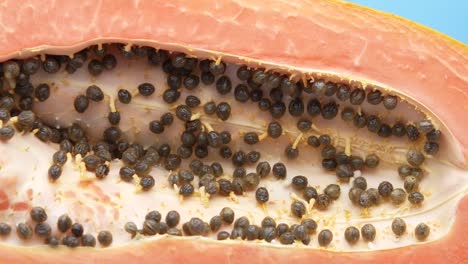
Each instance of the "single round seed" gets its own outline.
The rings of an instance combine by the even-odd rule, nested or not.
[[[41,61],[35,58],[30,58],[25,60],[21,66],[21,71],[26,74],[28,75],[32,75],[36,73],[39,69],[41,66]]]
[[[424,200],[424,195],[421,193],[416,191],[414,192],[409,193],[408,197],[408,201],[413,204],[418,205],[420,205]]]
[[[117,65],[117,60],[115,56],[111,54],[106,54],[102,59],[102,63],[104,67],[104,69],[109,70],[110,70],[114,69]]]
[[[89,101],[87,97],[83,95],[80,95],[76,97],[74,101],[74,106],[75,110],[79,113],[83,113],[87,110],[89,103]]]
[[[394,234],[398,236],[400,236],[404,234],[406,230],[406,224],[404,220],[400,218],[395,218],[392,222],[392,223],[391,227]]]
[[[153,188],[155,184],[155,181],[153,177],[149,175],[140,178],[140,185],[143,191],[147,191]]]
[[[27,240],[31,238],[33,233],[33,232],[30,226],[24,223],[19,223],[17,226],[16,231],[19,238],[23,240]]]
[[[359,189],[363,190],[363,191],[367,189],[367,182],[365,178],[361,176],[357,177],[356,177],[353,182],[353,187],[359,188]]]
[[[430,230],[429,226],[424,223],[421,223],[417,225],[414,232],[417,239],[421,241],[425,240],[429,235],[430,234]]]
[[[327,120],[330,120],[336,117],[338,113],[339,107],[339,105],[335,103],[337,102],[332,101],[328,103],[323,105],[321,113],[323,118]]]
[[[363,114],[358,114],[354,116],[353,124],[358,128],[364,128],[367,124],[367,117],[362,113]]]
[[[310,100],[309,101],[307,105],[307,113],[312,117],[319,116],[317,115],[321,114],[322,108],[320,101],[319,101],[315,98],[314,98]]]
[[[349,190],[348,195],[349,199],[354,203],[359,203],[359,199],[363,191],[362,189],[355,187],[353,187]]]
[[[221,228],[222,222],[222,218],[219,216],[214,216],[210,219],[210,223],[209,223],[211,231],[216,232]]]
[[[406,126],[406,133],[410,141],[415,141],[419,139],[420,134],[416,126],[410,124]]]
[[[336,148],[334,146],[330,145],[327,145],[321,150],[321,154],[322,158],[326,159],[330,159],[335,157],[336,153]]]
[[[348,85],[344,84],[339,84],[338,87],[338,91],[337,89],[336,95],[339,100],[344,101],[348,100],[350,97],[350,89]]]
[[[109,246],[112,242],[113,238],[111,233],[108,231],[100,231],[98,234],[97,239],[102,246],[105,247]]]
[[[200,79],[197,75],[191,74],[190,75],[184,78],[183,83],[184,87],[189,90],[192,90],[199,86],[200,80]]]
[[[398,103],[398,98],[397,96],[386,95],[383,99],[383,104],[386,109],[391,110],[395,109]]]
[[[46,238],[50,236],[52,230],[49,224],[45,223],[40,223],[35,226],[34,231],[35,234],[40,237]]]
[[[62,214],[58,219],[57,223],[57,227],[60,232],[64,233],[69,229],[70,229],[72,225],[72,221],[71,218],[66,214]]]
[[[377,90],[372,90],[374,91],[370,91],[367,95],[367,102],[368,102],[373,105],[377,105],[381,103],[383,99],[381,91]]]
[[[198,107],[201,103],[200,99],[198,97],[191,95],[190,95],[186,97],[185,103],[188,107],[193,108]]]
[[[50,88],[48,84],[42,83],[37,86],[34,92],[35,93],[35,97],[41,102],[43,102],[47,100],[50,96]]]
[[[247,228],[250,224],[250,222],[247,217],[243,216],[239,218],[234,222],[234,227],[237,228],[241,228],[243,229]]]
[[[95,247],[96,243],[96,240],[94,236],[90,234],[84,234],[81,238],[81,242],[84,247]]]
[[[288,110],[291,116],[297,117],[302,115],[304,112],[304,104],[301,98],[295,98],[290,101],[288,106]]]
[[[33,207],[30,212],[30,216],[33,221],[37,223],[41,223],[47,220],[47,215],[45,211],[42,207],[39,207],[35,206],[37,207]]]
[[[84,231],[84,229],[82,225],[78,223],[75,223],[71,225],[71,232],[74,236],[78,237],[82,236],[82,235]]]
[[[53,181],[55,181],[60,177],[62,173],[62,169],[60,165],[54,164],[49,168],[48,173],[49,178]]]
[[[335,184],[329,184],[324,190],[324,194],[325,194],[331,198],[331,199],[336,200],[338,199],[341,193],[341,189],[340,189],[339,185]]]
[[[435,142],[439,141],[439,140],[441,136],[441,132],[440,130],[436,130],[434,129],[432,130],[426,134],[426,136],[427,140],[431,142]]]
[[[370,115],[367,119],[367,127],[369,131],[373,133],[377,133],[382,125],[381,122],[380,118],[374,115]]]
[[[179,194],[185,197],[187,197],[193,194],[194,190],[194,188],[192,184],[186,183],[181,186],[179,190]]]
[[[376,133],[381,137],[382,137],[386,138],[391,136],[392,134],[392,128],[387,124],[382,124],[378,132]]]
[[[11,226],[5,223],[0,223],[0,236],[3,237],[8,236],[11,232]]]
[[[280,179],[285,179],[287,175],[287,171],[286,166],[282,163],[278,162],[273,165],[272,171],[275,178]]]
[[[286,147],[285,152],[285,154],[287,158],[291,160],[296,159],[299,155],[299,149],[292,146],[292,144],[290,144]]]
[[[270,108],[270,113],[273,118],[278,119],[279,119],[285,114],[286,110],[286,105],[281,101],[276,101],[278,102],[274,102]]]
[[[95,59],[94,59],[90,61],[88,65],[88,71],[91,75],[96,76],[100,75],[103,72],[104,68],[103,64],[99,61]]]
[[[42,64],[43,70],[48,73],[50,74],[57,73],[60,69],[61,65],[59,61],[55,57],[47,56],[45,60]]]
[[[133,222],[127,222],[124,227],[124,230],[131,235],[132,238],[137,235],[138,229],[135,223]]]
[[[223,74],[216,82],[216,89],[221,95],[225,95],[229,93],[232,89],[232,83],[229,77],[224,75]]]
[[[236,73],[237,77],[240,79],[238,80],[244,81],[248,80],[252,76],[252,72],[251,71],[247,66],[243,65],[244,66],[239,67]]]
[[[325,229],[321,231],[320,232],[318,235],[318,240],[319,244],[321,247],[325,247],[329,245],[333,239],[333,234],[330,230],[326,229]]]
[[[54,248],[58,247],[58,246],[60,243],[60,241],[57,236],[51,236],[45,239],[45,243]]]
[[[312,122],[310,120],[306,119],[300,119],[297,123],[297,128],[302,132],[307,132],[311,129],[312,125]]]
[[[394,124],[392,128],[392,134],[395,136],[400,137],[404,137],[402,136],[406,135],[406,128],[404,124],[400,122],[398,122]]]
[[[238,85],[237,85],[234,91],[234,96],[236,100],[243,103],[248,101],[250,97],[250,94],[248,89],[247,86],[243,85],[244,84],[240,84]]]
[[[7,126],[0,128],[0,140],[4,141],[8,141],[9,140],[13,137],[15,133],[15,129],[11,126]]]
[[[360,88],[357,88],[353,90],[350,95],[350,100],[351,104],[356,105],[360,105],[364,102],[366,95],[364,90]]]
[[[232,224],[234,220],[235,216],[235,215],[234,211],[230,208],[228,207],[224,207],[220,212],[220,216],[223,222],[225,222],[227,224]]]
[[[336,152],[335,158],[338,164],[348,164],[350,160],[350,158],[345,152],[341,151],[337,153]]]
[[[354,244],[358,241],[360,237],[360,233],[358,229],[355,227],[351,226],[351,227],[346,228],[344,235],[346,240],[349,244]]]
[[[267,129],[268,135],[273,138],[277,138],[282,135],[283,132],[281,124],[275,121],[274,122],[270,122]]]
[[[376,228],[371,224],[365,224],[365,225],[361,227],[361,234],[364,240],[367,241],[371,242],[374,241],[376,234]]]
[[[264,218],[261,223],[261,227],[264,228],[270,227],[275,228],[276,226],[276,221],[272,218],[268,216]]]
[[[291,213],[295,216],[299,218],[300,218],[306,213],[306,209],[305,205],[301,202],[297,201],[293,201],[291,205]]]
[[[314,187],[308,186],[304,189],[303,194],[303,198],[308,202],[310,202],[311,199],[317,199],[318,195],[317,191]]]
[[[379,194],[383,197],[389,197],[391,194],[393,190],[393,186],[390,182],[386,181],[384,181],[379,184],[378,189]]]
[[[218,233],[217,236],[217,240],[227,240],[230,236],[230,234],[229,233],[225,231],[222,231]]]
[[[390,195],[390,198],[393,204],[398,205],[403,203],[406,199],[406,194],[404,190],[400,188],[397,188],[393,190]]]
[[[380,161],[380,159],[377,155],[373,154],[370,154],[366,156],[365,161],[365,165],[369,168],[375,168],[379,165]]]
[[[261,98],[259,102],[258,100],[258,106],[260,110],[265,111],[269,111],[269,108],[270,110],[272,104],[271,101],[267,98],[262,98],[262,100]]]
[[[160,226],[159,222],[156,221],[151,219],[147,219],[143,222],[143,226],[142,230],[143,234],[153,236],[151,235],[156,235],[159,231],[160,230]]]
[[[261,177],[265,177],[269,175],[271,170],[271,166],[270,165],[267,161],[263,161],[263,162],[258,163],[256,169],[256,173]]]
[[[413,166],[418,167],[424,162],[425,158],[423,154],[417,150],[411,149],[406,154],[406,158],[409,164]]]
[[[96,85],[92,85],[88,87],[86,91],[86,96],[88,99],[93,101],[96,102],[102,101],[104,98],[104,94],[102,90],[97,86]]]
[[[284,245],[289,245],[294,243],[295,237],[291,232],[286,232],[282,234],[281,234],[279,238],[280,243]]]
[[[62,240],[62,244],[68,247],[74,248],[79,246],[80,245],[80,241],[77,237],[70,235],[66,235]]]
[[[341,164],[336,167],[336,174],[339,179],[343,181],[349,181],[350,178],[354,176],[354,172],[351,166],[347,164]]]
[[[257,189],[255,195],[257,202],[261,203],[265,203],[269,201],[269,193],[267,189],[263,187],[261,187]]]
[[[223,121],[225,121],[230,118],[231,112],[231,107],[228,103],[224,102],[222,102],[218,104],[216,108],[216,113],[217,117]]]
[[[303,190],[307,187],[308,183],[307,177],[300,175],[297,176],[293,177],[292,182],[292,187],[297,190]]]
[[[247,153],[247,159],[250,163],[254,164],[258,162],[260,160],[261,156],[260,152],[256,151],[249,151],[251,152]]]
[[[125,104],[129,104],[131,102],[132,98],[132,96],[130,92],[129,91],[124,89],[120,89],[118,92],[118,98],[120,103]]]
[[[370,207],[372,204],[372,199],[370,194],[366,191],[363,191],[359,197],[359,198],[358,202],[361,207],[366,208]]]
[[[341,117],[344,121],[349,122],[353,121],[355,116],[355,114],[354,109],[353,109],[349,107],[345,107],[342,111],[341,113]]]
[[[139,95],[140,94],[145,97],[150,96],[155,92],[155,88],[153,84],[149,83],[143,83],[138,86]]]
[[[426,153],[430,155],[434,155],[438,153],[439,149],[439,144],[436,142],[426,142],[424,145],[424,149],[425,153]]]
[[[249,132],[244,134],[244,141],[246,144],[253,145],[259,142],[259,138],[257,134],[258,133],[253,132]]]

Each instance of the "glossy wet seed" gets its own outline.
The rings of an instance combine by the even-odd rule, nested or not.
[[[11,232],[11,226],[6,223],[0,223],[0,235],[1,237],[5,237],[9,235]]]
[[[361,176],[357,177],[356,177],[353,182],[353,187],[358,188],[364,191],[365,190],[367,189],[367,182],[365,178]]]
[[[291,205],[291,211],[292,215],[297,216],[295,217],[301,218],[306,213],[306,209],[305,205],[301,202],[297,201],[293,201]]]
[[[82,246],[87,247],[95,247],[96,245],[96,239],[93,235],[89,234],[84,234],[81,238],[81,242]]]
[[[408,192],[410,192],[417,191],[419,186],[419,181],[416,177],[412,176],[406,176],[404,180],[404,189]]]
[[[424,195],[422,193],[415,191],[408,194],[408,200],[411,204],[418,205],[422,204],[422,203],[424,200]]]
[[[47,215],[45,211],[42,207],[33,207],[30,212],[30,216],[33,221],[37,223],[41,223],[47,220]]]
[[[371,224],[366,224],[361,227],[361,235],[364,240],[366,241],[373,242],[376,236],[376,228]]]
[[[395,109],[398,103],[398,98],[397,96],[387,95],[383,97],[383,104],[386,109],[391,110]]]
[[[346,228],[344,235],[344,236],[346,240],[349,244],[354,244],[358,241],[360,237],[360,233],[358,229],[355,227],[351,226],[351,227]]]
[[[257,202],[261,203],[265,203],[269,201],[269,193],[267,189],[263,187],[261,187],[257,189],[255,193],[255,197],[257,201]]]
[[[16,228],[16,232],[19,238],[23,240],[27,240],[31,238],[33,234],[32,228],[28,225],[25,223],[19,223]]]
[[[406,159],[409,164],[413,166],[418,167],[423,163],[425,159],[424,155],[420,152],[416,150],[412,149],[410,149],[406,154]]]
[[[210,220],[209,224],[212,232],[216,232],[221,228],[222,222],[222,218],[219,216],[213,216]]]
[[[124,230],[131,235],[132,238],[137,235],[138,229],[135,223],[133,222],[127,222],[124,227]]]
[[[330,230],[326,229],[325,229],[321,231],[320,232],[318,235],[318,242],[321,247],[325,247],[329,245],[332,242],[333,238],[333,234]]]
[[[282,135],[283,131],[281,124],[279,122],[273,121],[274,122],[270,122],[267,129],[268,135],[272,138],[277,138]]]
[[[339,197],[341,193],[341,190],[339,185],[335,184],[329,184],[324,190],[324,194],[325,194],[333,200],[337,200]]]
[[[406,199],[406,193],[403,189],[399,188],[394,188],[390,195],[391,202],[396,205],[402,204]]]
[[[112,243],[113,239],[112,234],[108,231],[100,231],[98,234],[97,239],[102,246],[105,247],[109,246]]]
[[[287,171],[286,167],[283,163],[279,162],[274,164],[272,169],[273,175],[275,178],[280,179],[285,179],[287,175]]]
[[[377,155],[373,154],[368,154],[370,155],[367,155],[364,162],[365,162],[366,167],[371,168],[375,168],[379,165],[380,161],[380,159]]]
[[[430,229],[429,226],[424,223],[421,223],[417,225],[414,232],[416,238],[420,241],[424,241],[428,237],[430,233]]]
[[[379,184],[378,189],[379,194],[383,197],[389,197],[391,194],[393,190],[393,186],[390,182],[386,181],[384,181]]]

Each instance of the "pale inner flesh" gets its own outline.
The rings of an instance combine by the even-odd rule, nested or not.
[[[51,97],[45,102],[35,102],[34,110],[43,121],[54,127],[67,126],[76,121],[87,125],[88,138],[101,138],[103,129],[110,126],[107,120],[111,98],[122,117],[120,127],[128,140],[142,143],[146,146],[154,144],[169,143],[174,151],[178,147],[184,124],[176,118],[171,126],[166,128],[164,134],[156,135],[149,131],[148,124],[151,120],[158,120],[163,113],[174,110],[176,105],[184,103],[187,94],[193,94],[202,100],[201,106],[191,112],[201,114],[201,120],[210,124],[217,131],[229,130],[232,135],[231,147],[234,151],[241,149],[246,152],[257,149],[262,155],[260,161],[268,161],[272,165],[279,161],[286,163],[288,174],[286,180],[276,180],[272,174],[260,180],[259,187],[267,187],[271,200],[263,207],[256,202],[254,190],[236,198],[215,195],[209,199],[208,205],[202,202],[199,194],[182,199],[174,188],[169,186],[167,178],[170,172],[159,166],[154,167],[150,173],[156,180],[155,186],[148,192],[139,191],[135,183],[122,182],[119,177],[119,170],[124,164],[116,159],[111,163],[109,176],[99,181],[91,171],[81,175],[77,162],[69,159],[63,168],[62,176],[54,183],[48,182],[47,171],[52,162],[52,154],[60,148],[57,144],[40,142],[33,134],[16,134],[9,142],[0,144],[0,188],[7,194],[10,204],[25,202],[30,206],[40,206],[45,208],[48,214],[48,223],[53,227],[53,234],[60,234],[56,229],[57,218],[66,212],[76,222],[82,223],[86,232],[95,235],[102,230],[110,230],[113,235],[113,247],[132,243],[130,235],[124,231],[125,222],[132,221],[141,229],[147,211],[158,210],[164,218],[168,211],[177,210],[182,217],[178,229],[192,217],[199,217],[207,222],[224,207],[230,207],[235,211],[236,217],[247,216],[252,224],[260,225],[262,219],[267,215],[273,217],[277,223],[299,224],[300,220],[290,214],[290,203],[297,197],[302,198],[302,193],[291,188],[291,179],[297,175],[306,175],[310,186],[315,186],[320,194],[328,184],[335,183],[340,185],[342,195],[323,212],[310,207],[305,218],[312,218],[318,222],[317,232],[326,228],[332,230],[334,237],[328,249],[350,251],[378,250],[405,246],[418,243],[414,235],[415,226],[423,221],[431,227],[431,233],[425,242],[439,239],[448,233],[454,220],[457,202],[466,192],[468,184],[468,173],[446,162],[448,154],[443,144],[451,141],[444,138],[441,143],[443,149],[437,156],[427,158],[423,168],[428,171],[420,184],[420,190],[426,196],[422,206],[413,206],[407,201],[397,207],[385,200],[378,206],[374,206],[366,210],[352,204],[348,197],[348,191],[352,186],[353,177],[349,183],[339,182],[334,172],[327,172],[321,166],[320,148],[313,148],[307,145],[306,138],[310,135],[318,135],[317,130],[304,134],[303,139],[298,145],[300,152],[298,160],[290,161],[285,157],[284,150],[289,143],[293,143],[300,132],[296,127],[297,119],[286,113],[279,121],[287,132],[278,139],[267,138],[252,147],[243,143],[241,133],[246,132],[264,132],[268,123],[273,120],[269,112],[261,112],[256,103],[249,101],[243,104],[235,101],[233,91],[239,81],[235,75],[237,65],[228,65],[227,72],[233,82],[232,91],[226,95],[220,95],[212,84],[209,88],[201,84],[192,92],[181,87],[181,98],[172,106],[163,101],[161,95],[167,87],[166,74],[158,67],[148,65],[145,59],[126,59],[117,55],[118,67],[111,71],[104,71],[99,77],[92,77],[85,66],[73,74],[66,73],[63,69],[57,74],[37,73],[31,77],[33,85],[45,82],[51,84]],[[332,120],[325,120],[319,116],[311,120],[320,131],[332,135],[338,151],[343,150],[347,140],[351,141],[351,154],[364,156],[369,153],[377,153],[382,159],[378,168],[355,172],[355,177],[361,175],[366,178],[368,187],[376,188],[384,180],[391,182],[395,188],[403,188],[403,179],[398,175],[397,167],[405,162],[404,153],[412,144],[405,138],[382,139],[363,128],[358,129],[342,120],[339,115]],[[396,110],[388,111],[381,106],[374,106],[364,103],[361,107],[366,113],[377,114],[391,125],[397,117],[407,121],[417,121],[425,118],[406,102],[401,102]],[[105,100],[98,103],[92,101],[84,114],[78,114],[73,107],[73,100],[79,94],[84,94],[87,87],[93,84],[98,85],[107,96]],[[368,244],[361,238],[357,244],[349,245],[344,238],[344,230],[351,225],[359,228],[366,223],[372,223],[377,229],[376,239]],[[139,84],[146,82],[156,85],[156,92],[150,97],[134,96],[130,105],[119,104],[116,93],[121,87],[135,93]],[[213,116],[204,115],[202,105],[211,100],[217,102],[228,102],[232,108],[231,116],[225,123]],[[0,212],[0,221],[8,223],[14,228],[19,222],[30,222],[29,211],[9,208]],[[202,161],[208,165],[217,160],[223,165],[226,180],[231,178],[233,167],[230,160],[223,160],[216,149],[210,149],[210,155]],[[407,232],[398,238],[391,232],[391,221],[398,216],[407,222]],[[14,231],[2,243],[34,246],[43,244],[42,240],[35,237],[27,242],[20,240]],[[295,244],[313,248],[318,248],[317,234],[313,234],[309,245]],[[334,97],[320,97],[323,104],[332,99],[340,103],[340,109],[349,104],[340,102]],[[183,162],[181,168],[188,169],[188,162],[197,157],[193,156]],[[247,172],[255,172],[255,165],[247,165]],[[233,225],[224,225],[221,230],[232,231]],[[303,93],[303,99],[305,103],[313,96]],[[141,239],[158,239],[165,236],[157,235]],[[195,176],[194,186],[198,187],[198,177]],[[210,232],[209,237],[215,239],[216,233]],[[272,244],[280,245],[275,239]]]

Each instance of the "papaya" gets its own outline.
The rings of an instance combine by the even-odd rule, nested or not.
[[[166,262],[326,262],[420,262],[431,263],[468,261],[468,247],[463,235],[467,233],[468,141],[465,113],[467,102],[468,51],[467,46],[431,29],[396,16],[338,0],[282,1],[142,1],[19,2],[7,0],[0,8],[3,44],[0,48],[0,148],[0,174],[0,263]]]

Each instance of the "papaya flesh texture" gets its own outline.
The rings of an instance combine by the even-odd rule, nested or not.
[[[148,132],[148,123],[181,104],[188,94],[195,94],[202,103],[228,101],[232,106],[231,116],[226,123],[207,115],[200,118],[217,129],[231,131],[233,149],[258,150],[270,164],[283,160],[289,170],[287,180],[262,179],[260,185],[270,190],[270,200],[264,207],[255,202],[255,191],[232,197],[212,196],[207,202],[203,194],[182,199],[167,182],[168,171],[161,166],[153,167],[150,172],[156,179],[155,187],[146,193],[131,184],[118,181],[121,160],[110,162],[110,172],[104,180],[97,180],[94,175],[80,169],[79,160],[68,160],[59,179],[52,183],[46,177],[57,144],[40,142],[32,133],[17,133],[9,141],[0,143],[0,164],[0,222],[10,223],[14,231],[0,244],[0,261],[6,263],[77,263],[90,262],[115,263],[152,261],[209,263],[214,262],[311,262],[389,262],[462,263],[468,261],[467,228],[468,144],[466,114],[468,102],[468,50],[466,46],[429,29],[394,16],[340,1],[246,1],[242,0],[214,1],[93,1],[42,3],[38,1],[23,2],[7,0],[0,8],[1,38],[0,62],[36,57],[43,59],[48,55],[71,55],[93,45],[99,49],[104,46],[117,57],[117,68],[92,77],[84,66],[71,75],[63,70],[51,75],[42,71],[30,77],[33,84],[48,83],[52,87],[50,98],[44,102],[34,102],[33,110],[47,125],[66,127],[77,121],[81,123],[90,139],[98,140],[109,125],[107,119],[110,104],[122,113],[121,129],[125,138],[145,145],[169,143],[175,147],[184,125],[177,119],[161,136]],[[231,94],[220,96],[213,85],[202,85],[192,92],[185,92],[172,107],[163,101],[162,94],[167,87],[166,76],[160,68],[148,68],[145,59],[127,59],[120,53],[139,46],[151,47],[202,59],[220,60],[227,65],[226,74],[234,80],[239,64],[290,75],[294,81],[314,82],[321,79],[353,85],[358,82],[369,91],[368,85],[401,98],[398,108],[382,117],[394,121],[402,116],[412,121],[427,119],[442,132],[439,154],[426,157],[424,178],[418,186],[426,198],[422,206],[414,206],[407,202],[397,207],[385,200],[378,206],[363,210],[349,201],[347,193],[353,183],[337,182],[336,176],[321,169],[320,150],[310,149],[297,131],[295,119],[287,114],[280,119],[286,134],[276,141],[269,139],[248,147],[242,142],[243,133],[254,131],[260,134],[271,119],[270,113],[260,112],[255,103],[238,104]],[[340,198],[323,211],[308,205],[306,217],[317,220],[318,228],[309,245],[297,242],[293,245],[239,240],[215,241],[216,232],[207,236],[139,236],[133,240],[123,229],[124,222],[133,221],[140,227],[148,210],[159,210],[164,217],[168,210],[177,210],[182,214],[179,228],[192,217],[201,217],[206,223],[225,206],[233,208],[237,217],[246,216],[257,226],[265,215],[273,216],[277,222],[299,223],[290,212],[291,201],[302,199],[289,185],[293,175],[305,175],[320,192],[331,182],[341,186]],[[317,130],[331,135],[338,150],[348,146],[359,155],[378,153],[382,161],[378,168],[362,172],[369,187],[376,187],[384,180],[392,182],[395,188],[404,186],[395,168],[406,162],[404,158],[408,148],[421,147],[406,140],[380,139],[373,133],[348,127],[338,116],[331,121],[312,119]],[[38,237],[24,242],[17,237],[15,227],[18,222],[30,222],[29,213],[33,206],[45,206],[54,235],[58,216],[65,213],[85,226],[85,232],[112,231],[114,241],[110,247],[49,248]],[[361,238],[357,244],[349,245],[342,234],[347,226],[360,226],[370,222],[378,229],[375,241],[369,244]],[[92,103],[83,114],[73,110],[74,99],[92,84],[100,86],[106,95],[104,102]],[[134,94],[131,104],[109,103],[117,97],[117,89],[128,88],[132,93],[141,82],[154,83],[157,92],[148,97]],[[390,227],[392,219],[397,216],[407,220],[406,234],[396,238]],[[431,235],[422,243],[415,239],[414,229],[421,221],[431,226]],[[324,228],[331,229],[335,237],[328,247],[319,247],[317,233]],[[300,153],[294,162],[285,158],[284,147],[298,140]],[[231,160],[222,162],[226,174],[232,174]],[[204,162],[220,161],[216,149]],[[364,104],[361,110],[370,112],[384,109]],[[5,76],[3,86],[14,86]],[[203,113],[201,106],[192,111]],[[223,226],[224,230],[231,231],[232,227]],[[187,167],[190,158],[181,165]],[[232,91],[238,82],[233,80]]]

